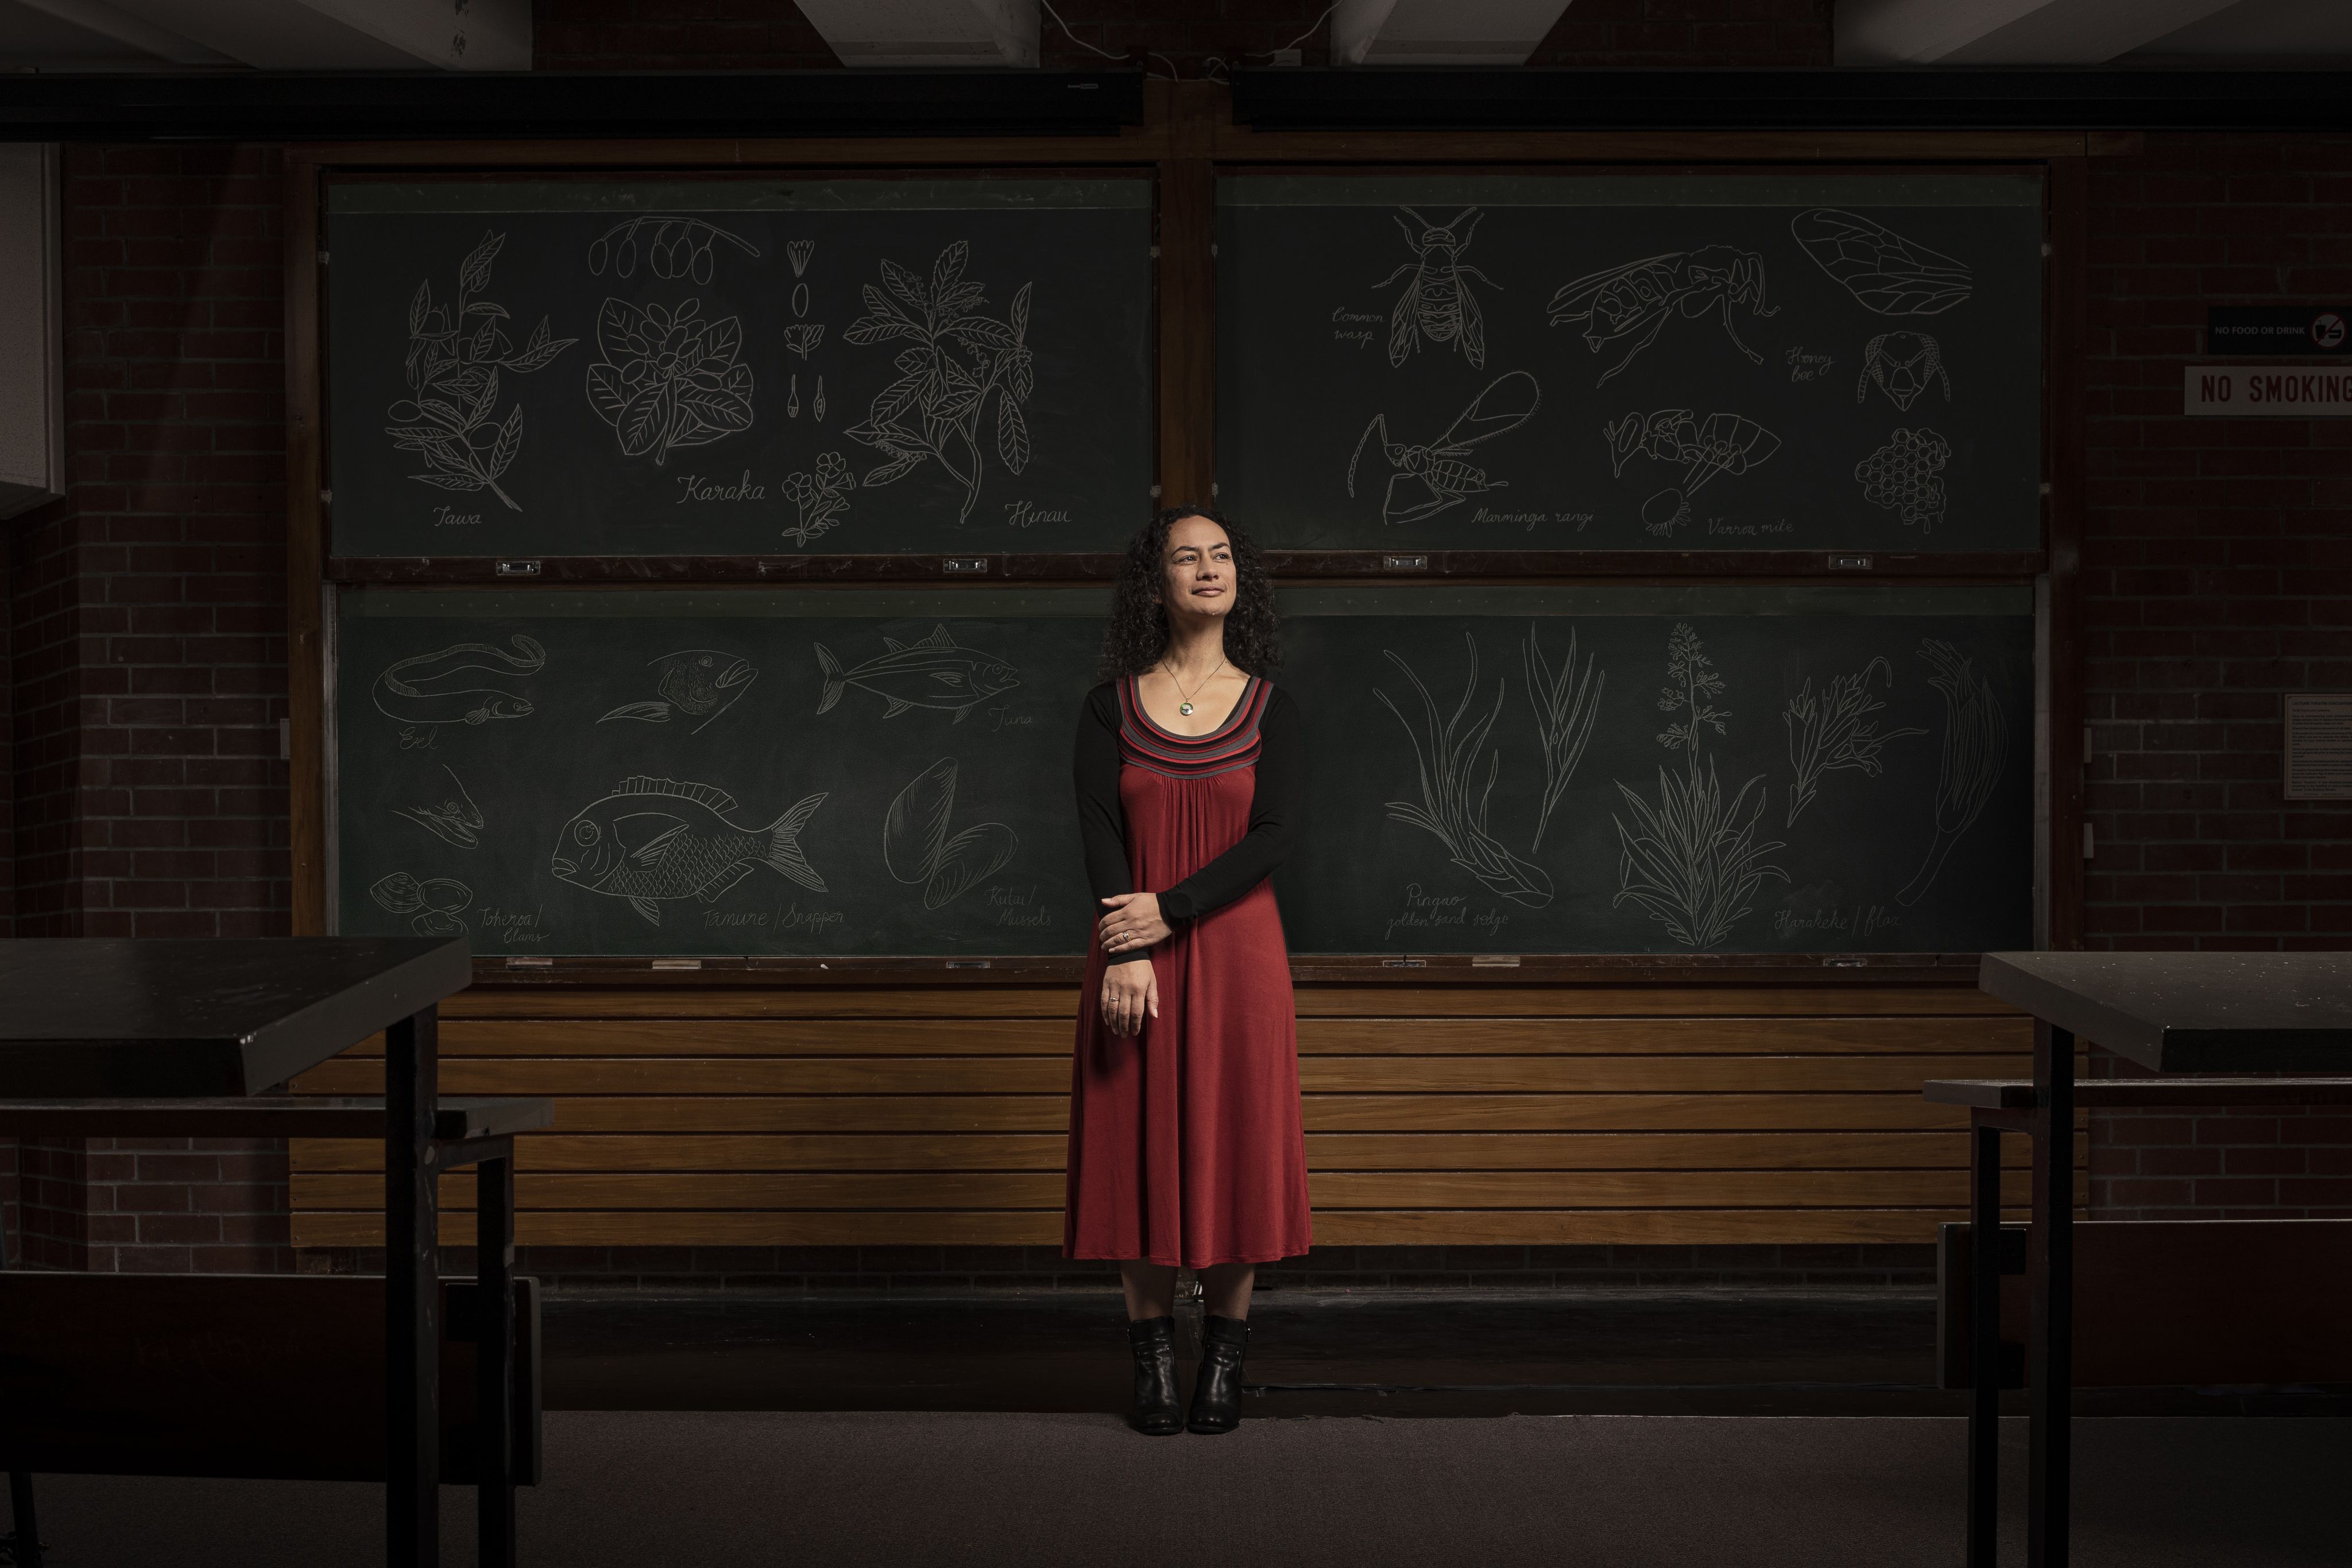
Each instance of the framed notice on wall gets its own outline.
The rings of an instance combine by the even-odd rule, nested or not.
[[[2288,694],[2283,698],[2284,732],[2284,795],[2288,800],[2352,800],[2352,694]]]

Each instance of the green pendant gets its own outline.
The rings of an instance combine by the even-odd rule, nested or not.
[[[1194,712],[1193,705],[1188,701],[1180,704],[1180,715],[1190,716]]]

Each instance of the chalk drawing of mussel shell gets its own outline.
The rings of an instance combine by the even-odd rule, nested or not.
[[[937,911],[1004,866],[1018,848],[1017,835],[1004,823],[981,823],[949,837],[948,828],[952,813],[960,764],[951,758],[937,761],[898,792],[887,812],[884,826],[884,858],[892,876],[902,883],[924,884],[924,908]]]
[[[943,907],[966,891],[997,873],[1011,861],[1019,845],[1017,836],[1010,827],[999,822],[985,822],[965,830],[948,841],[943,846],[924,888],[924,905],[929,911]]]

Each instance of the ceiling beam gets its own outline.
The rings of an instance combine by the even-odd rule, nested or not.
[[[1040,9],[1037,0],[797,0],[803,16],[823,37],[846,67],[898,69],[950,67],[1038,67],[1040,57]]]
[[[1565,0],[1339,0],[1331,13],[1331,59],[1336,66],[1523,66],[1568,6]]]
[[[1840,66],[1901,65],[2100,65],[2228,7],[2235,0],[1839,0],[1834,16],[1835,61]]]

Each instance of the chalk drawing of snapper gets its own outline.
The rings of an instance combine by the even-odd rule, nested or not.
[[[612,793],[578,812],[561,831],[551,865],[556,877],[595,893],[624,899],[648,924],[661,925],[660,903],[690,897],[712,904],[761,863],[814,892],[827,892],[824,881],[808,862],[796,840],[826,795],[809,795],[764,828],[744,828],[728,819],[739,804],[715,786],[640,775],[624,779]]]
[[[886,653],[846,670],[823,644],[814,644],[824,684],[817,713],[828,712],[840,699],[845,685],[855,685],[883,697],[887,705],[884,717],[893,717],[913,706],[953,712],[956,723],[977,703],[1020,685],[1014,668],[1001,659],[957,645],[946,627],[940,624],[929,635],[909,645],[885,636]]]

